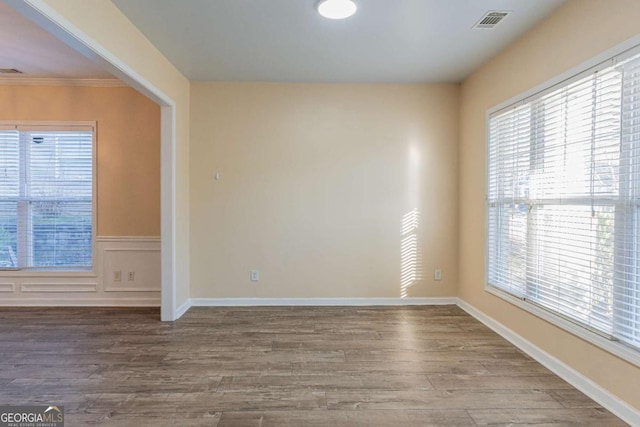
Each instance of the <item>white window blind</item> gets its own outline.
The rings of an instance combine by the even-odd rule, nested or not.
[[[487,260],[488,284],[544,308],[602,334],[640,348],[640,54],[634,53],[614,60],[489,116],[488,127]]]
[[[0,268],[9,269],[37,268],[42,269],[73,268],[87,268],[92,266],[93,206],[93,130],[89,127],[49,126],[25,128],[20,126],[6,127],[0,127]]]

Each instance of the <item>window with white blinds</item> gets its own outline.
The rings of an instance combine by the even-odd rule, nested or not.
[[[487,259],[488,284],[597,332],[640,349],[640,52],[636,49],[515,104],[488,115]]]
[[[79,269],[92,267],[93,215],[93,126],[30,126],[0,125],[0,269]]]

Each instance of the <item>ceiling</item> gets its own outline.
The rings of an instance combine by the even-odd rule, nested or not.
[[[114,77],[102,68],[80,54],[11,8],[0,0],[0,68],[14,68],[20,70],[24,74],[0,74],[3,79],[44,78],[85,79],[113,79]]]
[[[356,0],[359,12],[347,20],[336,21],[323,18],[314,11],[317,0],[111,0],[177,68],[191,80],[234,81],[317,82],[459,82],[494,55],[552,12],[565,0]],[[493,29],[471,29],[489,10],[510,11],[509,15]]]
[[[172,63],[191,80],[234,81],[319,82],[458,82],[557,8],[564,0],[357,0],[358,13],[347,20],[335,21],[320,17],[315,10],[316,0],[112,0]],[[31,78],[90,79],[113,79],[112,75],[15,11],[0,0],[0,68],[17,68],[25,74],[0,74],[1,80]],[[512,12],[492,30],[479,30],[471,28],[489,10],[504,10]]]

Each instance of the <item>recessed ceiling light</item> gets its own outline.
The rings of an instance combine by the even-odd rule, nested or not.
[[[343,19],[347,18],[351,16],[356,12],[357,8],[356,4],[351,0],[323,0],[318,3],[317,8],[318,11],[323,17],[331,19]]]

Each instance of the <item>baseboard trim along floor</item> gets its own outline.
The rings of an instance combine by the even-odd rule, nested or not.
[[[251,306],[389,306],[412,305],[456,305],[458,299],[454,297],[436,298],[420,298],[415,297],[411,298],[193,298],[188,301],[186,310],[190,307],[231,307],[236,306],[240,307]],[[179,312],[185,308],[185,304],[178,309]]]
[[[640,412],[566,364],[541,349],[504,325],[483,313],[464,301],[458,298],[457,305],[466,312],[501,336],[548,369],[623,420],[633,426],[640,426]]]

